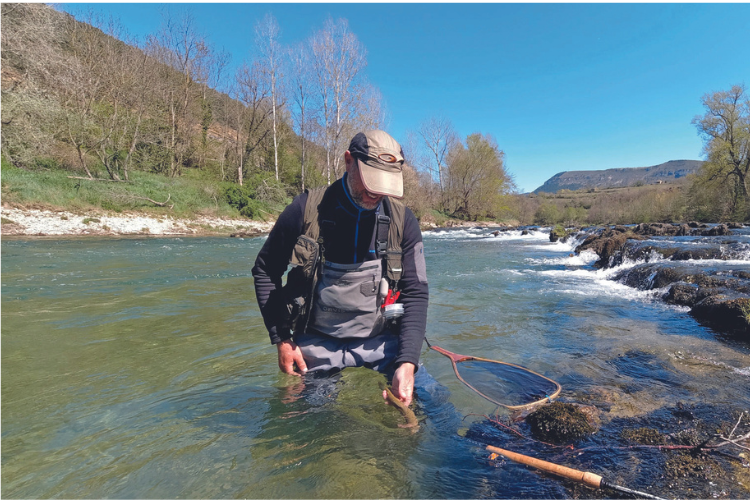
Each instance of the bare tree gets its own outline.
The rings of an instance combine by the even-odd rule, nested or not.
[[[72,62],[68,66],[68,70],[60,76],[60,89],[63,106],[64,140],[74,147],[81,167],[89,178],[94,178],[88,163],[88,156],[92,149],[96,149],[93,124],[94,104],[103,92],[104,83],[101,78],[106,74],[98,66],[103,60],[103,52],[98,34],[89,26],[83,23],[74,22],[70,34],[70,45],[73,56]]]
[[[105,73],[100,77],[105,84],[94,116],[100,135],[95,151],[111,180],[129,180],[128,172],[133,151],[139,139],[140,126],[147,104],[144,89],[148,73],[145,68],[148,62],[146,56],[131,46],[132,43],[117,22],[111,19],[105,24],[98,27],[108,35],[102,39],[101,59],[92,70]]]
[[[234,135],[231,141],[233,148],[233,152],[232,157],[236,166],[237,172],[237,182],[243,186],[244,170],[245,148],[246,136],[245,123],[247,112],[247,108],[241,101],[240,94],[241,96],[240,86],[238,82],[239,78],[239,70],[235,76],[235,80],[229,93],[231,97],[226,107],[227,123],[229,124],[230,134],[232,130]]]
[[[306,156],[306,143],[309,139],[310,133],[308,122],[312,117],[310,105],[313,82],[311,71],[311,54],[309,45],[301,43],[288,51],[289,76],[287,82],[289,88],[288,93],[293,101],[292,112],[292,121],[300,140],[301,157],[300,161],[301,177],[301,189],[305,190]]]
[[[263,66],[268,76],[271,105],[274,157],[275,177],[279,181],[278,148],[277,113],[277,108],[283,105],[283,99],[280,99],[280,95],[278,81],[283,75],[281,73],[282,51],[279,44],[280,29],[274,16],[269,13],[256,25],[256,43],[264,62]]]
[[[200,87],[200,127],[201,131],[199,164],[201,168],[205,168],[209,145],[209,130],[214,121],[214,105],[217,100],[210,98],[211,90],[217,88],[221,83],[231,56],[227,51],[216,51],[211,45],[203,44],[201,56],[196,60],[195,71],[195,81]]]
[[[194,117],[199,113],[191,113],[191,107],[198,101],[196,98],[201,88],[198,82],[201,67],[205,65],[205,60],[211,56],[211,51],[205,39],[197,30],[193,16],[189,12],[176,16],[165,10],[162,25],[158,34],[149,38],[149,55],[156,58],[166,66],[162,72],[160,80],[162,85],[160,94],[165,105],[170,125],[170,134],[168,140],[170,155],[169,176],[180,175],[182,165],[186,163],[191,146],[192,130],[199,127],[198,122]],[[176,76],[172,71],[177,70]]]
[[[331,169],[337,177],[345,145],[341,143],[346,140],[344,136],[345,126],[350,123],[347,114],[358,97],[356,84],[361,80],[360,73],[366,66],[366,51],[357,38],[349,29],[346,19],[335,20],[328,18],[322,29],[313,35],[311,43],[313,58],[313,66],[316,74],[319,100],[323,115],[324,144],[326,151],[326,169],[327,183],[331,183]]]
[[[137,137],[136,106],[132,98],[135,74],[139,66],[133,63],[134,49],[120,40],[125,38],[120,26],[111,19],[107,21],[90,13],[85,22],[73,22],[68,46],[74,57],[74,61],[60,77],[60,92],[65,109],[62,120],[65,140],[75,148],[81,166],[89,178],[94,178],[88,162],[90,154],[96,155],[112,181],[127,180],[127,145],[131,136]]]
[[[417,131],[422,140],[424,146],[427,150],[430,161],[425,164],[429,170],[433,178],[437,180],[441,192],[445,190],[444,173],[445,175],[446,161],[449,153],[459,142],[458,135],[449,119],[441,116],[432,116],[420,125]]]
[[[363,78],[357,85],[353,87],[352,98],[349,104],[342,113],[343,118],[341,127],[342,131],[343,139],[348,140],[351,136],[352,132],[361,130],[385,128],[386,114],[383,97],[379,89]]]
[[[250,157],[270,132],[266,121],[272,112],[272,107],[269,102],[271,93],[266,71],[262,67],[257,61],[251,66],[244,64],[239,68],[236,75],[237,89],[237,98],[246,108],[244,128],[247,139],[243,153],[240,158]],[[244,173],[242,160],[238,167],[238,181],[241,185]]]

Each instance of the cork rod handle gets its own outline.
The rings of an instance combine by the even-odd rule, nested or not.
[[[516,462],[531,466],[536,468],[556,475],[561,476],[597,489],[601,487],[603,477],[593,473],[581,471],[524,455],[489,445],[485,448],[490,451],[506,457]]]

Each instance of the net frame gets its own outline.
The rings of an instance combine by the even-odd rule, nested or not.
[[[522,410],[550,402],[558,396],[561,392],[562,388],[560,384],[554,380],[527,368],[516,364],[473,356],[463,355],[454,353],[438,346],[434,346],[428,343],[429,348],[447,357],[451,360],[454,372],[458,379],[468,387],[482,397],[495,404],[511,410]],[[480,391],[465,380],[459,372],[457,364],[466,361],[475,361],[492,363],[509,366],[526,372],[552,383],[555,387],[555,391],[551,394],[532,402],[520,405],[507,405],[488,396]]]

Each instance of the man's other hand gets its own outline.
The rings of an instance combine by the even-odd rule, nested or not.
[[[307,367],[302,355],[300,348],[290,339],[281,342],[277,344],[278,358],[278,364],[281,371],[286,374],[298,376],[307,372]]]
[[[414,382],[415,365],[411,363],[406,362],[399,365],[394,374],[392,382],[392,392],[404,405],[409,406],[412,401]],[[383,397],[387,400],[387,396],[385,391],[383,391]]]

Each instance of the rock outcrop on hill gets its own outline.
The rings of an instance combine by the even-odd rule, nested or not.
[[[646,184],[671,183],[683,178],[690,174],[697,172],[704,162],[695,160],[673,160],[662,164],[648,167],[628,168],[617,168],[604,170],[582,171],[568,171],[559,173],[549,179],[540,187],[536,189],[533,193],[554,193],[562,189],[574,191],[581,189],[624,187],[632,186],[639,183]]]

